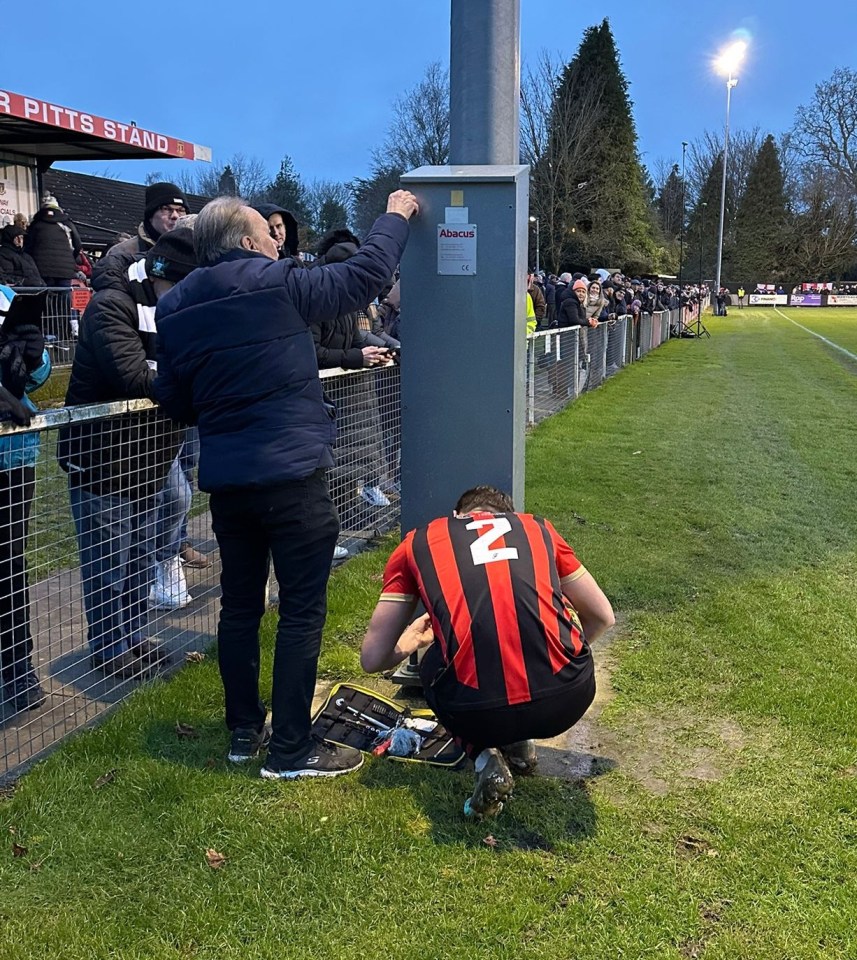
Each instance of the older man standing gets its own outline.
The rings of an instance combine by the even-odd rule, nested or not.
[[[414,196],[398,190],[356,254],[345,262],[305,271],[291,259],[280,260],[265,218],[236,198],[221,197],[204,207],[195,224],[195,244],[200,268],[159,303],[156,319],[158,334],[158,374],[154,389],[166,413],[184,423],[198,423],[200,439],[199,486],[211,493],[210,506],[222,564],[222,607],[218,632],[220,669],[225,693],[227,726],[231,732],[230,761],[244,763],[266,746],[265,707],[259,696],[259,630],[270,554],[279,584],[280,602],[273,675],[271,747],[261,775],[267,778],[332,777],[357,769],[363,761],[359,751],[310,739],[310,711],[326,609],[326,588],[339,525],[324,473],[333,463],[335,412],[323,395],[310,326],[362,308],[388,284],[408,239],[408,219],[419,211]]]

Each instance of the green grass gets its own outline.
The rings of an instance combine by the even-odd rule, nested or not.
[[[704,958],[708,960],[852,959],[857,953],[857,701],[854,679],[857,592],[854,431],[857,409],[857,366],[770,311],[748,310],[708,322],[712,340],[673,341],[532,433],[528,445],[528,507],[552,517],[622,612],[623,630],[605,655],[614,693],[599,720],[596,748],[618,760],[614,769],[585,784],[535,778],[521,782],[509,810],[489,825],[466,824],[459,813],[468,776],[373,760],[354,776],[330,783],[270,784],[248,771],[226,769],[218,673],[211,659],[138,694],[102,727],[77,737],[25,777],[0,812],[7,853],[0,857],[0,957],[6,958],[343,958]],[[357,676],[356,646],[374,603],[389,542],[334,574],[321,670],[327,677]],[[228,857],[222,870],[206,866],[206,847]],[[799,322],[836,323],[825,312],[806,310]],[[194,725],[198,739],[178,739],[175,722]],[[116,778],[99,788],[95,781],[112,769]],[[13,858],[12,842],[27,850]]]
[[[780,308],[784,314],[809,329],[832,341],[852,353],[857,354],[857,308],[840,307],[836,308]]]

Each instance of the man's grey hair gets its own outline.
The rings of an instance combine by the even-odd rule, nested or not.
[[[252,232],[249,216],[251,209],[239,197],[223,196],[210,201],[199,214],[194,225],[194,246],[199,266],[212,265],[224,255],[241,247],[241,239]]]
[[[180,216],[175,222],[173,229],[184,228],[194,230],[198,214],[193,213]]]

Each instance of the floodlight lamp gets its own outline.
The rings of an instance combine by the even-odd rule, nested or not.
[[[747,48],[747,43],[742,40],[734,42],[724,49],[714,63],[715,69],[718,73],[724,76],[730,77],[735,73],[742,62],[745,56]]]
[[[530,216],[529,217],[529,221],[532,223],[536,222],[538,218],[532,215]]]

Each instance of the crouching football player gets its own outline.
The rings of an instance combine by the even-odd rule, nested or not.
[[[419,648],[428,647],[419,667],[427,701],[443,725],[459,740],[476,768],[475,788],[464,808],[467,815],[483,817],[499,814],[514,785],[512,772],[533,773],[537,761],[533,740],[554,737],[569,729],[583,716],[595,697],[594,667],[589,645],[615,622],[610,601],[548,520],[515,511],[509,496],[491,486],[478,486],[462,494],[451,516],[441,517],[407,534],[386,565],[382,592],[362,644],[361,663],[368,672],[390,669]],[[417,602],[421,601],[428,613],[410,624]]]

